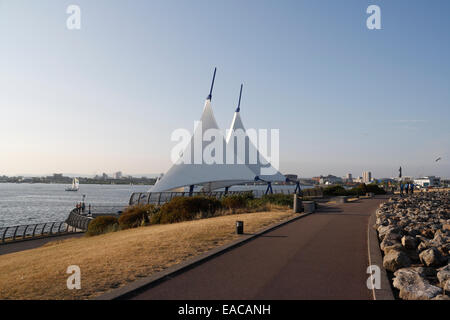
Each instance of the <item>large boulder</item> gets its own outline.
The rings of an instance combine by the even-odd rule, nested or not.
[[[446,292],[450,292],[450,264],[447,264],[447,265],[439,269],[438,270],[437,277],[439,281],[440,285]]]
[[[432,247],[432,248],[422,251],[419,256],[421,262],[426,266],[438,267],[444,264],[445,262],[440,252],[436,248]]]
[[[450,300],[450,297],[446,295],[441,295],[443,294],[439,295],[438,295],[434,298],[431,300]]]
[[[409,257],[403,251],[397,250],[393,249],[395,250],[391,250],[384,256],[383,263],[383,267],[387,270],[394,272],[399,269],[402,268],[407,267],[411,265],[411,261]]]
[[[411,267],[397,270],[394,274],[395,277],[393,283],[394,287],[400,290],[399,296],[403,299],[408,300],[430,300],[442,293],[442,289],[438,287],[433,285],[425,278],[427,271],[425,268],[419,267]]]
[[[417,242],[415,238],[411,236],[403,236],[401,240],[401,242],[402,246],[409,250],[411,250],[416,249],[417,245]]]

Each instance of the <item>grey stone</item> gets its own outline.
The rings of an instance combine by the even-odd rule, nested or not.
[[[442,289],[431,284],[424,278],[423,274],[424,268],[418,267],[413,267],[409,268],[405,268],[397,270],[394,274],[395,277],[393,283],[394,287],[400,290],[400,298],[407,300],[430,300],[434,298],[438,295],[442,293]]]
[[[415,249],[417,246],[417,242],[415,238],[410,236],[403,236],[401,240],[401,245],[407,249]]]
[[[427,249],[420,253],[419,257],[421,262],[426,266],[432,266],[437,267],[443,265],[444,261],[441,254],[437,249],[433,247],[434,248]]]
[[[437,295],[436,297],[431,300],[450,300],[450,297],[447,295]]]
[[[411,261],[407,255],[403,252],[398,250],[391,250],[384,256],[383,263],[383,267],[387,270],[394,272],[399,269],[402,268],[407,267],[411,265]]]

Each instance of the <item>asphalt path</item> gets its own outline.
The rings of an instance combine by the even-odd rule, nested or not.
[[[176,276],[137,294],[132,299],[158,300],[169,299],[181,300],[212,299],[238,300],[243,299],[350,299],[363,300],[372,299],[371,292],[367,289],[366,282],[369,276],[366,271],[368,265],[367,226],[369,217],[387,197],[378,197],[370,199],[363,199],[350,203],[323,206],[318,212],[285,225]]]

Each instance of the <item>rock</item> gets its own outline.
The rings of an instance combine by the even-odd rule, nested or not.
[[[441,254],[437,249],[433,247],[434,248],[427,249],[420,253],[419,257],[421,262],[425,265],[428,266],[432,266],[437,267],[443,265],[444,261]]]
[[[442,293],[442,289],[431,284],[424,278],[423,273],[425,272],[425,268],[419,267],[412,267],[410,268],[405,268],[397,270],[394,274],[395,277],[393,283],[394,287],[400,290],[400,298],[407,300],[430,300]]]
[[[403,247],[400,242],[396,240],[391,240],[386,238],[381,242],[380,246],[381,250],[386,254],[388,253],[389,249],[396,248],[400,251]]]
[[[415,249],[417,245],[417,242],[415,238],[410,236],[404,236],[403,238],[402,236],[401,242],[402,246],[406,248],[407,249]]]
[[[450,300],[450,297],[446,295],[437,295],[436,297],[431,300]]]
[[[398,234],[398,233],[400,230],[399,229],[389,225],[387,226],[382,226],[384,225],[380,226],[379,226],[377,230],[379,235],[379,237],[381,241],[384,240],[385,236],[389,233],[391,233]]]
[[[411,265],[411,261],[407,255],[403,252],[398,250],[391,250],[384,256],[383,263],[383,267],[388,270],[394,272],[399,269],[402,268],[407,267]]]
[[[447,264],[447,265],[439,269],[438,270],[437,277],[439,281],[440,285],[446,292],[450,292],[450,264]]]
[[[420,243],[417,248],[418,251],[420,252],[425,250],[429,248],[431,245],[430,241],[425,240],[425,241],[420,242]]]
[[[445,224],[442,226],[442,230],[446,231],[450,231],[450,224]]]

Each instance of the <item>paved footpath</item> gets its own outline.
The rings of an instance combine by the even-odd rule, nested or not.
[[[44,245],[49,242],[65,240],[71,238],[80,237],[84,236],[84,233],[75,233],[71,234],[57,236],[41,238],[37,239],[17,242],[12,243],[8,244],[0,244],[0,255],[2,255],[21,251],[28,250],[40,247]]]
[[[372,299],[371,293],[366,287],[368,259],[367,236],[368,218],[387,197],[381,197],[372,199],[364,199],[353,203],[330,205],[313,214],[288,224],[174,277],[133,297],[135,299],[194,299],[325,299]]]

